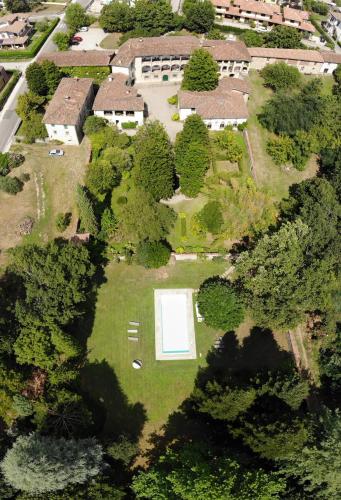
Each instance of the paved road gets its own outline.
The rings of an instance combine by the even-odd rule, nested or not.
[[[27,84],[23,75],[18,82],[0,115],[0,151],[3,152],[8,151],[14,136],[20,124],[20,119],[15,112],[18,96],[26,92],[27,90]],[[65,14],[61,14],[59,23],[53,32],[49,37],[42,48],[34,58],[28,62],[6,63],[1,63],[6,69],[19,69],[24,75],[27,66],[38,58],[37,57],[44,53],[56,51],[58,49],[52,41],[53,35],[57,32],[63,32],[67,31],[67,27],[64,21]],[[92,0],[72,0],[72,3],[79,3],[85,8],[90,4]],[[48,16],[52,18],[56,16]]]

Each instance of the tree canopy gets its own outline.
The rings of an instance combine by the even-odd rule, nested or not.
[[[192,91],[205,91],[214,90],[218,85],[219,76],[218,71],[218,65],[214,60],[211,54],[204,49],[200,48],[195,50],[192,54],[189,61],[184,70],[184,75],[182,83],[182,89]]]

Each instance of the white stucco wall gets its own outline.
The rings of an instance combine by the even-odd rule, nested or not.
[[[77,126],[71,125],[63,125],[45,124],[47,131],[50,140],[58,140],[63,142],[66,144],[76,145],[80,144],[81,134],[80,130],[75,127]]]
[[[94,111],[95,115],[106,119],[107,120],[111,123],[116,124],[118,128],[122,129],[122,123],[127,122],[137,122],[137,126],[142,126],[144,121],[143,111],[136,111],[134,112],[134,116],[130,115],[127,115],[126,112],[123,112],[123,115],[119,115],[115,114],[115,110],[113,110],[113,114],[111,115],[105,114],[103,109],[103,111]]]
[[[232,125],[232,126],[236,125],[241,124],[248,120],[245,118],[231,119],[217,118],[215,119],[203,119],[204,123],[212,130],[221,130],[228,125]],[[189,108],[179,108],[179,114],[181,122],[182,121],[192,114],[196,112]]]
[[[301,73],[308,74],[320,74],[321,72],[322,63],[306,62],[296,61],[295,64],[290,64],[290,66],[295,66]],[[252,57],[251,65],[251,69],[259,70],[263,69],[266,65],[281,62],[288,63],[288,61],[281,59],[261,57]]]

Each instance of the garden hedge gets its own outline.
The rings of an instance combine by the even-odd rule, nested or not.
[[[17,70],[13,70],[15,71],[7,71],[8,74],[12,73],[10,80],[9,80],[0,94],[0,111],[2,110],[10,95],[19,79],[21,75],[21,72]]]
[[[59,22],[59,18],[55,18],[51,23],[49,27],[46,31],[42,33],[40,37],[33,40],[31,44],[25,49],[0,50],[0,61],[13,60],[21,60],[33,58],[37,54]]]

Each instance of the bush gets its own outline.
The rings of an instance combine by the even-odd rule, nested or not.
[[[198,214],[200,223],[204,226],[207,231],[213,234],[218,234],[220,231],[223,224],[223,219],[220,202],[216,201],[209,201]]]
[[[161,241],[155,242],[144,241],[139,244],[136,251],[137,263],[147,268],[158,268],[167,264],[169,260],[171,252],[169,246],[162,242]]]
[[[244,315],[244,308],[235,291],[232,284],[228,281],[219,277],[212,277],[203,282],[199,289],[198,298],[198,305],[200,313],[205,319],[205,323],[209,326],[227,331],[235,329],[243,321]]]
[[[251,30],[246,30],[245,32],[241,34],[240,39],[245,43],[247,47],[261,47],[264,43],[264,36],[261,34]]]
[[[264,80],[265,85],[271,88],[277,92],[281,90],[287,90],[296,87],[300,84],[301,79],[301,75],[298,69],[283,62],[278,62],[280,63],[270,64],[265,66],[260,72],[260,73]]]
[[[119,196],[116,201],[118,205],[126,205],[128,200],[126,196]]]
[[[107,121],[103,118],[93,115],[87,117],[84,124],[83,129],[84,134],[88,136],[92,134],[97,132],[103,128],[107,126]]]
[[[34,26],[36,31],[39,32],[46,32],[49,27],[49,23],[47,19],[44,20],[36,22]]]
[[[12,72],[8,71],[8,73],[12,73],[10,80],[9,80],[0,94],[0,111],[1,111],[14,88],[18,81],[21,75],[20,71],[15,70]]]
[[[138,453],[139,449],[137,443],[130,441],[124,436],[120,436],[118,440],[111,445],[107,450],[108,455],[112,457],[115,460],[123,462],[127,467],[131,463],[133,459]]]
[[[24,183],[25,183],[29,181],[30,179],[30,174],[28,173],[22,173],[21,175],[20,173],[19,180]]]
[[[9,164],[10,170],[11,170],[18,167],[22,164],[23,164],[25,160],[25,156],[21,154],[17,153],[9,153]]]
[[[71,36],[72,38],[72,33],[68,32],[56,32],[53,37],[53,41],[58,48],[59,51],[67,51],[69,47]]]
[[[246,129],[248,124],[247,121],[244,122],[237,125],[237,129],[240,131],[244,131]]]
[[[177,105],[178,103],[178,95],[176,94],[172,96],[167,99],[167,102],[171,105]]]
[[[9,154],[7,153],[0,153],[0,174],[1,176],[5,176],[10,172],[9,161]]]
[[[6,176],[8,177],[0,177],[0,191],[3,191],[9,194],[16,194],[22,190],[23,185],[21,181],[16,177],[10,177]]]
[[[65,213],[58,213],[56,217],[56,222],[55,220],[56,227],[59,232],[64,232],[69,225],[71,221],[72,214],[69,212]]]
[[[180,117],[179,113],[174,113],[171,118],[173,122],[174,121],[179,121]]]
[[[123,122],[121,123],[122,129],[135,129],[137,126],[138,125],[134,122],[131,121],[127,122]]]

